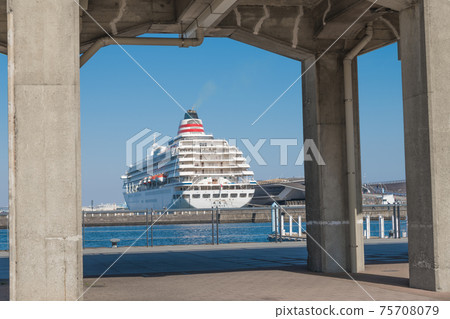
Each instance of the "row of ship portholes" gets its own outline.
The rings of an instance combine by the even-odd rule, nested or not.
[[[192,190],[196,191],[203,190],[239,190],[250,189],[254,189],[254,185],[224,185],[220,186],[220,185],[215,186],[211,186],[207,185],[209,186],[196,186],[190,187],[188,186],[184,187],[180,187],[179,190],[184,191]]]
[[[230,194],[226,193],[221,193],[223,194],[212,194],[212,198],[236,198],[240,197],[241,198],[252,197],[252,193],[239,193],[241,194],[233,193]],[[188,199],[193,198],[191,199],[207,198],[205,199],[211,198],[211,194],[204,193],[206,194],[191,194],[183,194],[182,197],[184,199]],[[180,196],[178,195],[173,195],[173,198],[176,199]]]

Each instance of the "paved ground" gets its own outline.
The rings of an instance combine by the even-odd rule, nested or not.
[[[328,276],[307,272],[305,268],[307,258],[305,243],[260,243],[258,244],[234,244],[215,246],[179,246],[146,248],[142,247],[131,248],[108,272],[106,277],[97,282],[85,295],[85,300],[370,300],[369,296],[345,275]],[[370,240],[365,244],[366,261],[369,265],[365,273],[356,275],[362,286],[377,300],[420,300],[439,299],[450,300],[450,295],[433,293],[408,288],[407,240]],[[94,281],[126,248],[85,249],[84,255],[85,288],[88,288]],[[0,300],[7,300],[8,255],[4,251],[0,256]]]
[[[293,266],[274,269],[178,275],[155,276],[115,277],[102,278],[84,294],[84,300],[192,300],[196,301],[215,300],[326,300],[372,300],[371,297],[376,300],[450,300],[450,293],[438,293],[408,288],[408,263],[402,264],[385,264],[369,265],[364,273],[355,275],[355,278],[364,290],[347,277],[340,274],[326,276],[315,273],[307,272],[304,266]],[[85,289],[89,288],[94,281],[93,279],[85,279]]]
[[[286,242],[284,243],[253,243],[225,244],[217,246],[204,245],[194,246],[162,246],[150,248],[142,247],[133,247],[108,271],[107,276],[179,273],[230,271],[240,270],[272,268],[301,265],[306,265],[307,257],[306,242]],[[366,242],[365,253],[367,263],[382,263],[407,262],[408,258],[407,251],[407,239],[389,240],[379,240],[375,239]],[[84,277],[93,277],[101,275],[127,248],[97,248],[84,250]],[[9,279],[9,260],[7,252],[0,252],[0,279]]]

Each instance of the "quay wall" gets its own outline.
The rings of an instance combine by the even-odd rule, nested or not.
[[[107,212],[84,212],[83,223],[85,227],[102,226],[107,226],[144,225],[151,224],[152,218],[149,212],[147,217],[145,212],[113,211]],[[212,221],[211,211],[186,211],[184,212],[172,212],[164,214],[162,213],[153,213],[153,221],[158,221],[154,224],[160,225],[181,224],[210,224]],[[219,218],[219,223],[264,223],[271,222],[271,211],[258,209],[252,210],[246,209],[244,210],[221,211]],[[362,215],[365,216],[370,215],[373,220],[377,218],[382,215],[385,219],[391,218],[392,214],[392,207],[364,207]],[[300,216],[304,222],[306,215],[304,207],[297,209],[290,209],[286,211],[296,219]],[[8,227],[8,215],[0,215],[0,229],[4,229]],[[403,220],[406,216],[407,212],[405,207],[400,207],[400,214]],[[288,223],[288,218],[286,218],[284,223]]]

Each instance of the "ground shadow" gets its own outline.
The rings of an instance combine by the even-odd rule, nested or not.
[[[5,280],[0,280],[0,301],[8,301],[9,299],[9,282]]]
[[[204,247],[166,247],[158,250],[139,248],[135,251],[131,251],[119,259],[106,273],[104,277],[155,277],[194,274],[223,273],[230,272],[264,270],[278,270],[311,274],[318,276],[325,276],[352,280],[345,274],[326,274],[309,272],[306,267],[307,259],[307,250],[305,245],[286,245],[270,244],[256,248],[246,244],[235,244]],[[406,263],[408,259],[408,243],[396,242],[378,243],[365,245],[366,264],[385,264]],[[85,251],[84,260],[84,278],[97,278],[112,264],[121,256],[120,250],[106,249]],[[409,282],[407,278],[398,276],[393,272],[387,275],[366,273],[360,274],[355,274],[354,278],[359,281],[402,287],[407,287]],[[8,266],[9,260],[5,257],[0,259],[0,264],[4,278],[0,277],[0,300],[8,300],[9,295],[8,282]]]

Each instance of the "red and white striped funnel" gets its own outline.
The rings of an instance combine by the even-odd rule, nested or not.
[[[178,133],[178,135],[185,136],[201,135],[205,135],[204,128],[202,122],[198,117],[197,112],[193,110],[188,110],[184,118],[180,123]]]

